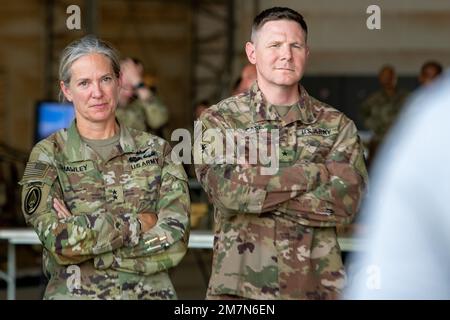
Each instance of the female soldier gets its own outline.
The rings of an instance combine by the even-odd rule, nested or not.
[[[58,131],[36,145],[32,151],[21,182],[23,210],[26,220],[36,231],[43,245],[43,257],[44,269],[49,280],[44,299],[175,299],[176,294],[166,270],[178,264],[186,252],[189,233],[189,213],[190,207],[186,175],[181,165],[172,162],[169,144],[160,138],[147,133],[128,128],[116,121],[115,113],[121,81],[119,61],[114,49],[106,43],[92,36],[87,36],[70,44],[63,52],[59,70],[60,87],[64,97],[75,106],[75,119],[70,128]]]

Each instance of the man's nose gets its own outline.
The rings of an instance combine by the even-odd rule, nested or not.
[[[292,50],[290,46],[288,45],[283,45],[281,49],[281,55],[282,59],[291,60],[292,56]]]

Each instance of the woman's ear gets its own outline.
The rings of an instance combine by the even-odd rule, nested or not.
[[[60,83],[60,86],[61,90],[63,93],[67,101],[72,102],[72,96],[69,88],[65,86],[64,82],[61,79]]]

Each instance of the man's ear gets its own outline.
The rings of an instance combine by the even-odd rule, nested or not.
[[[245,46],[245,49],[249,62],[253,64],[256,64],[256,58],[255,49],[255,45],[251,42],[247,42]]]
[[[62,80],[60,82],[60,86],[61,90],[63,93],[66,99],[70,102],[72,102],[72,96],[69,88],[67,88]]]

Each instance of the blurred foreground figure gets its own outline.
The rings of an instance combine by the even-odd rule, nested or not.
[[[448,201],[450,194],[450,171],[448,167],[450,160],[450,149],[448,141],[448,120],[450,116],[450,72],[442,78],[417,94],[411,102],[398,125],[389,137],[387,143],[380,151],[380,157],[375,164],[373,184],[368,201],[364,207],[362,214],[363,221],[368,227],[367,234],[368,238],[363,253],[353,259],[350,277],[350,285],[345,298],[354,299],[450,299],[450,211]]]

